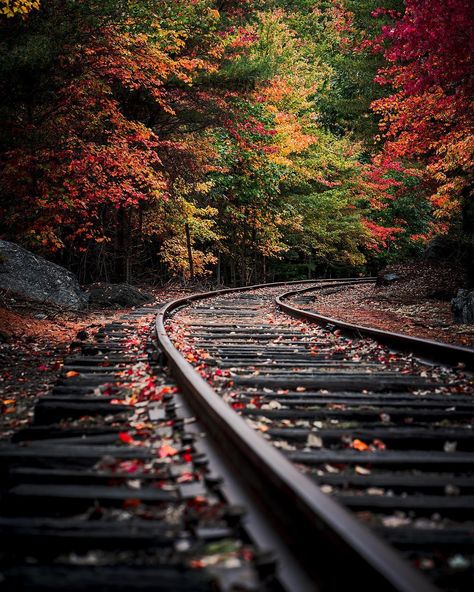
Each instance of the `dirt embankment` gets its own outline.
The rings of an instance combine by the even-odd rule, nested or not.
[[[334,294],[316,295],[312,308],[325,315],[350,322],[435,340],[474,348],[474,326],[454,323],[451,307],[451,299],[464,281],[461,271],[446,264],[440,263],[417,262],[390,266],[382,275],[393,273],[399,278],[383,285],[363,285],[344,289]]]

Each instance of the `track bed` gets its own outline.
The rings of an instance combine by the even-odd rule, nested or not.
[[[176,346],[231,408],[243,417],[248,425],[274,446],[323,492],[350,511],[365,526],[384,540],[437,587],[448,590],[471,590],[473,586],[474,517],[473,428],[474,407],[472,375],[462,365],[451,367],[417,359],[411,352],[402,353],[365,336],[349,336],[330,323],[322,326],[284,314],[274,300],[286,290],[281,286],[219,295],[195,302],[179,310],[168,322],[168,331]],[[305,292],[292,298],[291,305],[296,308],[308,298]],[[331,281],[320,285],[330,290]],[[462,354],[469,360],[472,353]],[[456,348],[449,352],[455,358]]]

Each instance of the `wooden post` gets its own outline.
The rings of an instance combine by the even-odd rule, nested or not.
[[[192,256],[192,252],[190,235],[190,231],[188,223],[185,223],[186,240],[187,244],[187,250],[189,266],[190,276],[190,280],[193,281],[194,279],[194,268]]]

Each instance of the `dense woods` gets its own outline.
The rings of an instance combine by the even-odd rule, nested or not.
[[[157,278],[211,276],[220,283],[241,284],[264,280],[367,271],[420,253],[432,236],[444,235],[467,264],[474,258],[473,237],[472,166],[473,14],[470,0],[133,0],[0,0],[0,238],[10,239],[73,269],[83,281],[134,281]]]

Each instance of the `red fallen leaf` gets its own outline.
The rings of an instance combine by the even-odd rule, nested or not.
[[[243,403],[239,402],[234,402],[236,403],[232,403],[231,406],[234,409],[241,409],[245,408],[245,405]]]
[[[176,455],[179,451],[173,447],[169,445],[164,445],[159,449],[158,453],[160,457],[160,458],[164,458],[170,456]]]
[[[39,365],[37,369],[41,371],[48,371],[49,369],[49,367],[43,364]]]
[[[192,454],[188,452],[184,453],[183,452],[182,457],[183,461],[188,462],[192,462]]]
[[[120,432],[118,435],[119,438],[121,442],[129,444],[133,442],[134,440],[132,436],[129,433],[125,432]]]
[[[190,507],[199,508],[207,504],[207,500],[205,497],[201,496],[196,496],[189,501],[188,504]]]
[[[142,467],[142,463],[139,461],[135,460],[132,460],[128,461],[122,461],[118,466],[119,471],[121,471],[129,473],[133,473],[140,469]]]
[[[385,450],[386,448],[386,446],[384,442],[379,439],[374,439],[372,444],[375,447],[379,450]]]
[[[70,370],[72,371],[69,371],[64,375],[68,378],[79,376],[80,373],[76,371]]]
[[[130,498],[132,499],[128,499],[124,500],[123,505],[124,508],[135,508],[139,506],[140,504],[140,500],[138,499]]]
[[[364,451],[369,449],[369,446],[365,443],[359,439],[354,439],[351,443],[350,447],[359,451]]]

